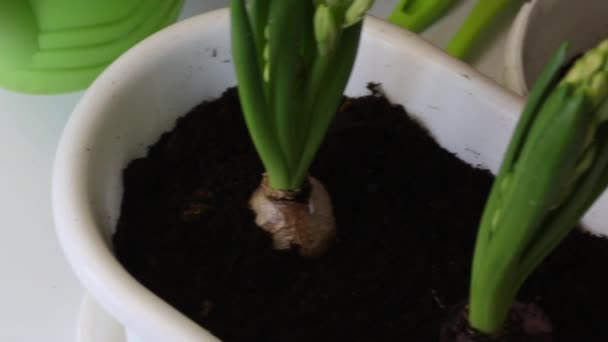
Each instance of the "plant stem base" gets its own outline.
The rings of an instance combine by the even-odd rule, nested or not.
[[[440,342],[549,342],[553,341],[553,331],[551,323],[548,317],[540,307],[533,303],[524,304],[517,301],[512,307],[505,328],[501,333],[494,335],[490,335],[477,331],[469,325],[468,318],[468,305],[460,305],[455,307],[442,327],[440,335]]]

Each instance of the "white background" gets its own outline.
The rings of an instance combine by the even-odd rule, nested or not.
[[[64,259],[56,239],[52,222],[50,196],[50,184],[53,156],[61,131],[73,108],[83,92],[51,96],[36,96],[20,94],[0,89],[0,273],[0,342],[70,342],[75,340],[79,306],[85,292],[72,274]],[[464,0],[444,19],[425,33],[425,37],[441,46],[447,41],[473,4],[474,0]],[[503,34],[474,65],[495,78],[500,75]],[[186,0],[181,19],[209,10],[226,6],[228,0]],[[385,18],[398,0],[378,0],[370,13]]]

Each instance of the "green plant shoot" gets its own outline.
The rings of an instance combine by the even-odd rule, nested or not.
[[[474,255],[470,293],[469,320],[472,327],[487,334],[494,334],[501,330],[518,290],[529,275],[572,229],[608,185],[608,39],[578,60],[561,79],[561,70],[566,58],[567,46],[561,46],[546,67],[531,92],[494,183],[481,220]]]
[[[374,0],[256,0],[230,0],[231,12],[232,50],[238,84],[238,90],[247,126],[257,151],[264,165],[271,188],[283,190],[294,190],[299,188],[307,175],[309,167],[322,141],[339,104],[353,66],[359,42],[363,16]]]
[[[423,31],[430,26],[448,12],[456,2],[456,0],[400,0],[388,18],[389,21],[409,30],[418,33]]]
[[[526,2],[523,0],[478,0],[471,12],[462,25],[453,37],[446,48],[446,51],[453,56],[462,60],[469,60],[475,52],[476,48],[488,35],[497,30],[496,26],[501,21],[501,17],[510,14],[514,14],[514,9]]]

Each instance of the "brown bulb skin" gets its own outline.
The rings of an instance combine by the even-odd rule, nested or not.
[[[318,257],[324,254],[335,237],[336,231],[332,205],[329,195],[322,184],[316,179],[309,176],[302,188],[294,191],[289,191],[273,189],[269,184],[267,176],[264,175],[261,184],[253,193],[249,203],[255,214],[255,221],[258,226],[272,235],[274,248],[280,250],[297,249],[301,256],[310,257]]]

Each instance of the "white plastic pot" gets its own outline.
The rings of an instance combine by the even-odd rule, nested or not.
[[[217,339],[150,292],[127,273],[112,254],[111,238],[119,213],[122,190],[122,171],[132,158],[144,156],[147,147],[173,126],[175,120],[201,101],[218,97],[224,89],[235,85],[230,53],[228,11],[220,10],[189,19],[152,36],[128,52],[107,69],[91,87],[75,110],[66,127],[57,152],[53,183],[53,201],[56,226],[63,249],[76,274],[94,299],[127,328],[131,340],[167,342],[196,341],[213,341]],[[394,102],[402,104],[426,125],[441,144],[469,163],[496,170],[523,101],[466,65],[450,57],[417,36],[378,19],[368,17],[366,21],[359,55],[347,91],[350,96],[367,95],[367,82],[380,82],[388,97]]]
[[[514,22],[510,31],[506,47],[504,76],[506,85],[511,89],[519,94],[526,95],[541,71],[545,63],[563,42],[569,42],[571,46],[568,56],[571,58],[593,47],[608,36],[608,0],[532,0],[523,5]]]

